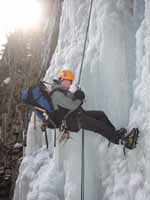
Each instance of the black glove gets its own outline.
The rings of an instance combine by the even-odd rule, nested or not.
[[[85,93],[83,91],[79,90],[77,90],[74,94],[75,99],[80,99],[82,102],[85,98]]]

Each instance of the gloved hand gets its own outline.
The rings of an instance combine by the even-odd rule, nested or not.
[[[82,90],[78,90],[74,93],[75,99],[80,99],[82,102],[85,98],[85,94]]]

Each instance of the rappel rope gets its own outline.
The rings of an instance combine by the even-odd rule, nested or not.
[[[84,139],[84,130],[82,127],[82,144],[81,159],[81,200],[84,200],[84,173],[85,175],[84,170],[84,159],[85,161],[84,156],[84,144],[85,140]]]
[[[88,34],[90,23],[91,16],[93,4],[93,0],[91,0],[89,14],[88,22],[86,32],[84,44],[82,57],[80,69],[79,74],[78,85],[80,85],[82,71],[83,67],[83,64],[85,56],[86,45],[87,41]]]
[[[79,74],[78,85],[80,85],[81,77],[82,74],[83,64],[85,56],[86,45],[87,41],[89,28],[90,24],[91,16],[93,4],[93,0],[91,0],[89,14],[87,27],[86,32],[84,44],[82,57],[80,69]],[[84,134],[84,130],[82,127],[82,143],[81,158],[81,200],[84,200],[84,176],[85,172],[84,174],[84,169],[85,165],[84,164],[84,145],[85,147],[84,143],[85,145]]]

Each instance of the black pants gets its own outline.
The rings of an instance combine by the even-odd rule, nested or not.
[[[117,144],[119,143],[120,135],[116,133],[115,127],[114,126],[110,121],[104,112],[100,111],[83,111],[79,112],[73,113],[68,117],[67,122],[67,126],[70,131],[78,132],[81,128],[100,134],[106,138],[111,142]]]
[[[114,126],[110,121],[104,112],[100,111],[85,111],[81,109],[70,114],[68,118],[67,117],[66,122],[68,130],[75,132],[77,132],[82,128],[86,130],[94,132],[99,134],[103,136],[109,140],[111,142],[117,144],[119,143],[120,135],[116,133],[115,127]],[[54,112],[49,115],[49,118],[55,123],[57,127],[61,127],[60,126],[64,117],[68,112],[68,110],[62,109],[59,110]],[[50,128],[54,128],[53,124],[52,124],[49,119],[48,126]]]

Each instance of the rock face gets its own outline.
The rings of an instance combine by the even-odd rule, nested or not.
[[[34,85],[38,80],[43,78],[46,71],[50,64],[52,56],[54,52],[57,45],[59,32],[59,24],[61,13],[61,5],[63,1],[59,0],[55,1],[51,0],[46,0],[44,5],[47,10],[43,20],[37,32],[23,33],[18,31],[9,35],[7,39],[8,41],[4,49],[2,58],[0,61],[0,200],[12,200],[16,179],[18,175],[19,168],[23,155],[23,146],[25,146],[26,142],[25,140],[27,131],[28,123],[28,108],[21,101],[21,92],[24,88],[28,88]]]
[[[7,174],[5,174],[5,170],[2,166],[0,169],[0,199],[3,200],[9,200],[9,196],[11,188],[11,175]]]
[[[26,116],[27,112],[27,106],[22,103],[21,98],[21,92],[24,88],[29,87],[35,83],[39,77],[40,70],[41,66],[40,64],[41,44],[43,35],[39,29],[39,33],[30,33],[22,34],[21,32],[17,31],[9,35],[7,43],[5,46],[2,58],[0,61],[0,200],[11,199],[13,195],[13,191],[18,173],[19,163],[23,153],[23,133],[25,133],[25,130],[27,118]]]
[[[1,157],[0,166],[0,199],[3,200],[9,200],[12,198],[14,187],[15,182],[17,177],[19,166],[19,160],[22,156],[22,145],[20,145],[12,146],[11,148],[5,145],[0,141],[0,159]]]

